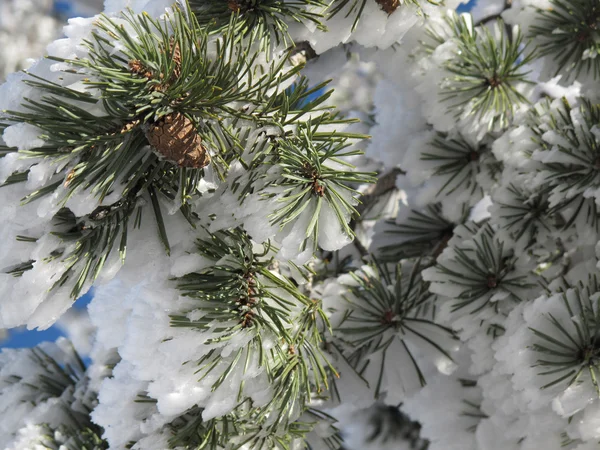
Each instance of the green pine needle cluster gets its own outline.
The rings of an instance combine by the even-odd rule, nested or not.
[[[360,195],[351,186],[375,181],[374,174],[355,171],[352,165],[344,161],[344,157],[359,155],[361,151],[347,148],[352,144],[344,137],[318,131],[320,123],[309,123],[298,129],[295,137],[289,140],[281,140],[279,144],[280,154],[268,164],[278,167],[281,171],[277,181],[271,185],[284,191],[278,200],[283,204],[271,217],[271,222],[283,227],[290,223],[306,211],[310,214],[310,220],[306,229],[305,237],[312,240],[316,249],[319,232],[319,216],[325,204],[333,210],[340,226],[348,236],[353,236],[354,232],[348,224],[350,217],[357,217],[358,213],[353,204]],[[305,149],[302,153],[293,151],[298,147]],[[276,194],[267,194],[268,198]]]
[[[358,374],[365,372],[371,362],[366,356],[381,352],[382,356],[382,364],[375,389],[376,397],[380,394],[387,352],[392,345],[397,344],[403,348],[412,364],[411,370],[422,386],[426,384],[425,378],[411,349],[416,345],[425,345],[449,360],[453,360],[447,347],[455,338],[453,331],[435,322],[435,296],[429,293],[428,285],[420,276],[421,268],[418,263],[411,268],[403,268],[398,265],[392,273],[386,265],[372,265],[369,269],[351,273],[354,282],[348,286],[348,292],[345,296],[348,303],[348,309],[338,329],[343,351],[347,360]],[[431,336],[441,334],[447,338],[445,343],[439,343]]]
[[[516,266],[518,255],[501,240],[497,236],[492,226],[487,222],[480,226],[472,224],[463,225],[473,233],[474,237],[453,247],[448,260],[440,261],[433,267],[428,269],[429,274],[438,273],[434,276],[430,275],[426,279],[444,278],[443,284],[452,286],[453,291],[451,308],[453,312],[461,311],[465,314],[474,314],[485,308],[491,308],[495,311],[502,313],[502,302],[491,300],[492,296],[499,291],[504,291],[503,302],[518,302],[522,300],[522,293],[528,289],[534,286],[528,272]]]
[[[230,31],[231,19],[234,18],[233,29],[236,35],[242,36],[250,41],[260,41],[259,45],[262,50],[268,50],[273,44],[278,45],[282,42],[286,45],[292,45],[293,41],[288,32],[290,22],[305,23],[313,23],[318,29],[326,30],[323,21],[328,4],[320,0],[295,0],[291,1],[273,0],[189,0],[190,7],[200,23],[210,27],[216,32]]]
[[[15,407],[20,408],[24,405],[37,406],[46,410],[43,417],[49,422],[39,423],[38,435],[32,438],[31,445],[50,450],[108,450],[108,443],[102,439],[103,429],[91,421],[90,414],[96,402],[96,393],[90,389],[85,363],[71,345],[61,349],[55,347],[51,353],[40,347],[18,350],[27,353],[35,366],[36,380],[24,380],[19,376],[11,374],[10,362],[3,367],[4,376],[0,384],[0,390],[9,389],[2,394],[6,402],[15,402]],[[10,390],[13,384],[20,384],[20,390]],[[17,365],[17,370],[21,370]]]
[[[424,263],[430,260],[434,261],[442,252],[453,235],[453,230],[457,224],[447,219],[443,214],[441,204],[436,203],[429,205],[421,210],[412,209],[401,221],[387,220],[384,234],[389,237],[392,242],[379,246],[376,252],[378,258],[382,261],[392,263],[401,259],[422,258]],[[466,219],[469,210],[463,205],[462,218]]]
[[[425,1],[417,0],[334,0],[331,5],[329,17],[333,17],[339,14],[345,14],[344,18],[353,17],[352,32],[356,29],[368,1],[376,1],[381,9],[389,15],[393,14],[398,8],[407,7],[414,7],[417,14],[422,15],[421,4],[425,2],[434,5],[443,5],[445,0],[423,0]]]
[[[493,24],[493,30],[485,26],[474,26],[471,16],[454,14],[446,18],[450,36],[456,44],[452,57],[443,64],[443,68],[449,73],[445,79],[440,92],[440,97],[448,103],[448,113],[460,117],[466,114],[471,115],[474,119],[486,121],[489,130],[507,127],[511,122],[515,111],[519,105],[528,104],[528,100],[522,93],[523,86],[532,83],[529,79],[526,67],[534,58],[535,54],[524,41],[523,35],[518,28],[508,31],[500,19]],[[429,28],[429,36],[437,45],[426,45],[430,52],[439,44],[446,42],[447,37]]]
[[[366,439],[367,442],[381,446],[389,445],[391,442],[398,441],[404,442],[410,450],[427,450],[430,442],[421,436],[421,426],[418,422],[412,421],[408,415],[403,413],[401,409],[402,405],[398,406],[380,404],[376,404],[369,409],[371,416],[369,423],[371,430]]]
[[[429,148],[421,153],[420,159],[427,163],[429,170],[433,170],[433,176],[443,180],[443,184],[436,193],[437,198],[449,196],[456,192],[469,192],[469,198],[473,200],[481,198],[484,192],[483,187],[479,185],[476,178],[480,171],[487,171],[488,178],[497,179],[502,171],[502,165],[495,158],[486,142],[479,142],[477,146],[459,134],[453,135],[437,132],[432,140]]]
[[[584,73],[590,75],[596,80],[600,75],[600,21],[600,4],[595,0],[550,0],[551,7],[547,9],[538,9],[537,19],[530,28],[531,36],[539,42],[538,49],[540,55],[549,56],[553,59],[556,65],[555,76],[561,73],[570,78],[575,78]]]
[[[521,185],[511,183],[505,188],[510,197],[510,201],[503,198],[495,198],[496,212],[495,221],[512,236],[515,241],[525,240],[527,246],[531,245],[535,245],[537,236],[542,232],[550,232],[556,229],[559,223],[555,215],[553,215],[549,207],[548,200],[548,195],[538,192],[532,192]]]
[[[600,288],[598,281],[595,277],[590,279],[586,285],[580,283],[575,288],[569,289],[561,295],[563,310],[562,314],[556,314],[547,313],[545,317],[553,333],[539,329],[531,329],[536,339],[532,348],[539,358],[534,366],[539,368],[538,374],[544,381],[543,389],[559,386],[567,387],[576,384],[591,383],[600,398],[600,311],[596,294]]]
[[[600,177],[598,171],[600,164],[600,138],[592,131],[600,121],[600,106],[582,98],[579,105],[573,106],[564,98],[561,104],[553,108],[548,102],[536,112],[534,120],[539,124],[533,128],[536,135],[534,142],[539,146],[536,157],[540,160],[540,176],[544,181],[541,191],[550,195],[551,211],[555,212],[560,211],[581,200],[584,192],[591,187],[600,187]],[[562,156],[560,161],[544,162],[544,155],[551,152],[557,152]]]
[[[211,386],[214,391],[233,373],[246,373],[252,360],[257,362],[272,383],[273,395],[271,400],[260,408],[254,407],[244,393],[244,383],[240,383],[235,423],[242,428],[252,426],[257,430],[254,434],[245,429],[242,434],[252,442],[252,448],[266,448],[266,431],[272,439],[289,435],[298,425],[298,418],[306,411],[313,394],[328,390],[328,377],[335,371],[321,350],[322,332],[328,328],[328,320],[318,304],[304,295],[295,284],[272,270],[271,248],[267,244],[259,254],[246,233],[239,229],[211,234],[198,241],[197,249],[200,255],[214,263],[201,271],[188,274],[177,280],[177,284],[183,295],[197,301],[197,307],[171,317],[171,326],[193,328],[200,333],[210,331],[214,336],[201,344],[216,346],[197,362],[199,381],[208,376],[216,369],[222,373]],[[247,344],[234,351],[230,357],[225,358],[220,355],[219,343],[225,343],[246,334]],[[216,432],[202,435],[215,436],[223,431]],[[226,425],[214,422],[221,429]],[[266,350],[266,340],[272,341]]]

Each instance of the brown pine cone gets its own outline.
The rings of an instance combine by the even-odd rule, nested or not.
[[[201,138],[198,134],[193,122],[184,115],[178,112],[174,112],[164,117],[150,126],[146,134],[149,142],[151,146],[167,159],[174,162],[181,167],[201,168],[207,166],[210,162],[210,156],[201,142]]]

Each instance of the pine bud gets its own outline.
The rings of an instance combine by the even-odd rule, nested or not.
[[[201,168],[207,166],[210,162],[210,157],[204,146],[201,143],[201,138],[198,134],[193,123],[183,114],[176,112],[164,117],[150,126],[146,134],[151,146],[167,159],[176,163],[181,167]]]
[[[391,14],[397,9],[400,4],[400,0],[376,0],[376,2],[380,5],[381,9],[387,13],[387,14]]]
[[[136,60],[129,61],[128,65],[131,72],[132,72],[143,77],[148,79],[152,78],[152,72],[146,68],[142,62],[136,59]]]
[[[239,2],[235,0],[228,0],[228,7],[231,11],[236,12],[240,12],[241,8],[241,6]]]

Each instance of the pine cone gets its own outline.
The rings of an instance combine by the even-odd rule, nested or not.
[[[183,114],[176,112],[164,117],[157,122],[150,125],[149,129],[146,134],[150,144],[154,148],[167,159],[176,163],[181,167],[201,168],[207,166],[210,162],[210,156],[204,147],[201,143],[201,138],[198,134],[193,123]]]
[[[380,5],[381,9],[385,11],[387,14],[391,14],[397,9],[400,4],[400,0],[376,0],[376,2]]]

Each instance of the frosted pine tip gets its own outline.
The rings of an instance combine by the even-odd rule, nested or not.
[[[498,281],[495,275],[489,275],[487,278],[487,287],[491,289],[494,288],[496,288],[498,285]]]
[[[382,10],[384,10],[387,14],[391,14],[397,9],[400,4],[400,0],[375,0],[380,6]]]
[[[150,126],[146,135],[151,146],[158,152],[168,160],[175,162],[179,167],[202,168],[208,165],[211,159],[206,149],[201,142],[201,138],[198,134],[192,121],[184,115],[178,112],[175,112],[164,117]]]

